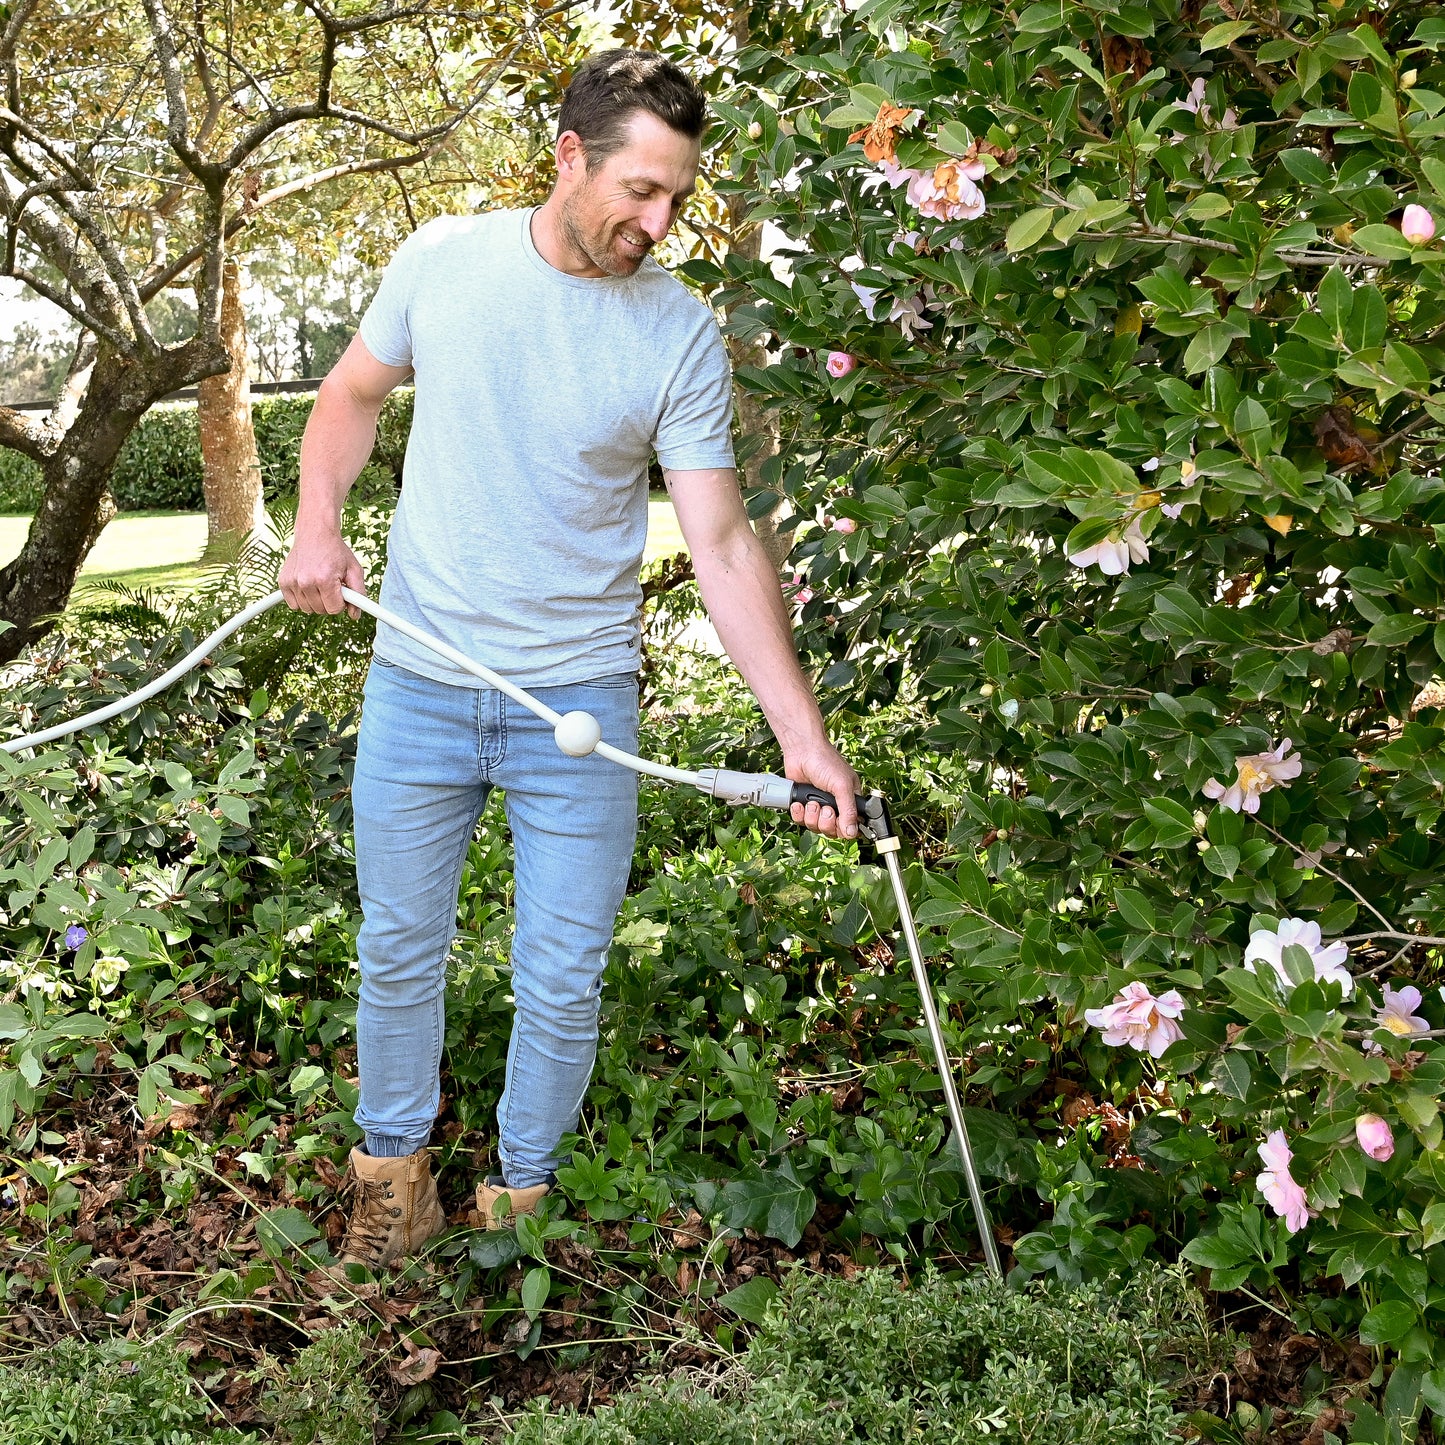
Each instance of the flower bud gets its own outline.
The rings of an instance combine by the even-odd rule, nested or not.
[[[1069,292],[1068,288],[1063,285],[1059,285],[1054,288],[1052,293],[1055,298],[1060,300],[1064,299],[1068,296]]]
[[[1414,87],[1418,81],[1418,69],[1411,69],[1401,74],[1399,81],[1400,89],[1409,89]]]
[[[980,688],[980,695],[985,698],[991,697],[995,690],[994,685],[990,683],[985,683]]]
[[[1011,137],[1017,136],[1019,132],[1019,127],[1015,122],[1010,122],[1005,125],[1004,129],[1006,134]]]
[[[848,517],[835,517],[831,524],[832,530],[840,533],[849,534],[854,533],[858,527],[855,519]]]
[[[761,138],[763,132],[763,128],[760,122],[755,121],[750,123],[747,129],[747,135],[749,139],[755,141]]]
[[[1362,1151],[1376,1161],[1383,1162],[1392,1157],[1394,1150],[1394,1140],[1389,1124],[1379,1116],[1369,1113],[1358,1116],[1355,1126],[1357,1140]]]
[[[1413,245],[1421,245],[1431,240],[1435,233],[1435,224],[1432,214],[1424,207],[1414,203],[1405,207],[1401,225],[1402,235]]]
[[[827,356],[826,363],[826,369],[832,378],[839,379],[846,376],[856,368],[857,362],[855,357],[849,353],[842,351],[830,351]]]

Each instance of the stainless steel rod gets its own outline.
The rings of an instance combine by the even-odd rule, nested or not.
[[[899,909],[900,921],[911,959],[923,1014],[934,1052],[963,1167],[983,1251],[989,1267],[997,1279],[1003,1277],[1000,1258],[982,1193],[957,1091],[914,920],[906,892],[896,851],[886,851],[882,855]]]

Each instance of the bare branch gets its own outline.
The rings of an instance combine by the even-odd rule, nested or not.
[[[55,437],[57,446],[78,415],[97,355],[95,335],[85,332],[78,339],[61,392],[45,423],[47,430]]]
[[[39,4],[41,0],[20,0],[11,13],[4,27],[0,32],[0,61],[10,61],[13,57],[21,34],[28,20]]]
[[[307,4],[323,25],[339,27],[327,30],[327,52],[323,57],[323,73],[319,80],[316,99],[274,112],[240,137],[221,166],[227,174],[237,169],[257,147],[279,130],[305,120],[332,118],[381,134],[406,146],[421,147],[450,133],[485,101],[498,79],[523,45],[521,37],[483,72],[468,103],[435,125],[411,131],[385,123],[365,114],[330,105],[330,64],[337,36],[375,28],[428,8],[423,5],[413,9],[373,11],[344,23],[337,22],[310,0]],[[562,0],[536,15],[531,23],[530,30],[550,19],[579,7],[585,0]]]
[[[19,452],[35,461],[42,461],[56,449],[48,437],[44,427],[24,414],[9,407],[0,406],[0,445]]]
[[[94,190],[94,182],[57,146],[49,138],[29,124],[26,120],[8,107],[0,107],[0,122],[14,128],[70,177],[72,190]],[[10,152],[11,148],[7,146],[5,151]]]
[[[245,228],[261,211],[280,200],[306,192],[328,182],[352,175],[401,170],[426,161],[439,150],[439,145],[425,150],[394,157],[340,164],[286,183],[260,195],[255,201],[245,204],[226,224],[224,235],[227,241]],[[143,277],[139,288],[141,296],[148,301],[190,269],[205,253],[205,245],[196,245],[167,266],[164,271]]]
[[[2,273],[13,277],[67,313],[85,328],[107,339],[119,352],[128,353],[133,349],[132,340],[121,331],[94,316],[81,301],[54,287],[26,268],[15,266]]]
[[[153,39],[155,53],[159,62],[166,99],[166,120],[168,140],[172,149],[185,166],[203,182],[214,185],[221,177],[214,165],[206,162],[193,145],[189,133],[189,117],[184,78],[178,61],[169,18],[163,9],[163,0],[143,0]]]

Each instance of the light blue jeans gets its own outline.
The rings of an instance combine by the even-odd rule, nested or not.
[[[373,1155],[405,1155],[426,1146],[439,1105],[446,963],[456,928],[461,868],[491,787],[503,787],[515,854],[515,923],[511,957],[515,1014],[498,1117],[500,1165],[507,1183],[521,1189],[550,1179],[561,1135],[575,1129],[596,1054],[601,979],[632,859],[637,825],[636,774],[597,757],[569,758],[557,748],[549,725],[495,690],[444,685],[375,659],[367,678],[353,787],[357,873],[364,919],[358,940],[361,981],[357,1028],[361,1092],[355,1118]],[[630,674],[531,691],[560,714],[579,708],[597,716],[605,741],[635,752],[639,709],[636,677]]]

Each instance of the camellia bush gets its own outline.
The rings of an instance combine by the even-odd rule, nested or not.
[[[914,745],[965,756],[969,779],[921,916],[948,957],[949,1026],[971,1069],[970,1102],[1056,1114],[1061,1147],[1040,1157],[1045,1224],[1013,1242],[1023,1269],[1078,1278],[1180,1250],[1221,1290],[1243,1289],[1291,1312],[1297,1328],[1385,1347],[1395,1366],[1383,1409],[1398,1422],[1445,1411],[1445,1162],[1441,1120],[1445,855],[1440,842],[1445,638],[1445,492],[1438,473],[1445,372],[1445,22],[1433,7],[1362,2],[933,4],[931,0],[871,0],[819,13],[825,32],[807,51],[740,54],[731,186],[782,236],[771,257],[686,267],[776,359],[741,380],[777,408],[782,442],[754,511],[789,504],[796,608],[833,706],[857,711],[912,695],[932,718]],[[1393,1428],[1359,1405],[1354,1439]],[[1026,1090],[993,1091],[1031,1058]]]

